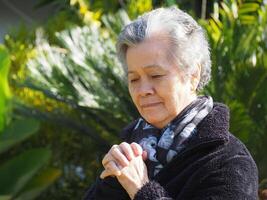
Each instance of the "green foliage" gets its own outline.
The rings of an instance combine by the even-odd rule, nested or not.
[[[36,149],[34,150],[30,150],[26,151],[2,164],[0,168],[1,182],[0,189],[1,187],[0,193],[3,194],[12,194],[16,195],[21,188],[27,183],[40,168],[49,158],[52,154],[50,152],[44,149]]]
[[[36,37],[37,46],[32,50],[34,57],[26,64],[33,74],[28,75],[24,83],[16,82],[16,91],[25,91],[23,97],[17,96],[16,100],[15,112],[27,117],[33,117],[45,121],[49,124],[53,123],[55,127],[63,126],[67,127],[59,132],[59,128],[47,129],[47,125],[42,128],[43,133],[40,139],[53,148],[53,161],[54,165],[62,169],[63,174],[58,183],[45,194],[38,198],[45,199],[49,197],[53,199],[71,199],[81,195],[91,182],[97,175],[101,169],[100,164],[104,153],[109,149],[111,144],[118,142],[118,135],[124,125],[137,116],[137,113],[129,97],[127,87],[123,79],[123,71],[116,57],[115,48],[115,38],[123,25],[129,22],[128,16],[124,11],[120,11],[117,15],[102,16],[104,27],[95,25],[67,29],[56,34],[57,40],[54,40],[54,44],[47,41],[47,38],[42,31],[38,31]],[[80,168],[84,175],[80,175],[75,171]],[[118,100],[124,100],[123,104]],[[48,104],[45,102],[53,102]]]
[[[11,52],[8,52],[4,46],[0,46],[0,114],[2,126],[0,130],[0,152],[1,156],[0,173],[0,199],[6,199],[8,200],[13,199],[28,200],[33,199],[38,196],[60,176],[60,170],[56,169],[51,169],[48,171],[40,171],[40,168],[44,166],[49,160],[51,156],[51,152],[47,149],[39,149],[33,148],[30,150],[24,151],[14,155],[11,152],[15,149],[23,142],[38,131],[39,127],[39,123],[35,120],[27,119],[13,120],[17,117],[10,110],[11,104],[13,107],[13,97],[12,99],[8,81],[10,71],[16,71],[16,75],[20,76],[22,75],[18,72],[24,68],[19,66],[18,70],[9,70],[11,63],[10,54],[15,52],[17,61],[22,61],[21,64],[28,58],[27,54],[22,51],[29,47],[27,47],[20,42],[16,42],[7,37],[8,44],[14,47]],[[10,119],[8,125],[7,124],[6,119]],[[13,158],[9,158],[10,153]],[[43,179],[45,175],[47,179]]]
[[[224,102],[230,107],[231,113],[231,131],[247,144],[257,162],[260,172],[260,177],[267,177],[267,161],[264,153],[267,149],[265,143],[267,136],[267,119],[266,115],[267,111],[267,93],[265,87],[267,83],[267,48],[266,38],[267,34],[267,7],[261,4],[261,1],[231,1],[223,1],[220,5],[214,4],[215,8],[211,19],[206,22],[202,21],[207,30],[211,45],[213,66],[212,75],[213,80],[207,90],[216,100]]]
[[[8,110],[8,100],[11,96],[10,89],[8,83],[8,75],[10,67],[10,60],[9,55],[5,47],[1,45],[0,46],[0,132],[2,131],[6,123],[7,114]]]
[[[70,110],[70,114],[61,109],[61,114],[65,112],[64,116],[66,121],[73,121],[80,127],[87,127],[86,130],[92,130],[100,134],[93,134],[87,131],[90,137],[104,150],[110,142],[114,142],[120,129],[125,124],[137,115],[128,94],[127,87],[123,78],[123,70],[116,57],[115,46],[114,40],[110,39],[108,31],[97,26],[86,27],[78,27],[57,33],[58,39],[62,46],[56,46],[50,45],[47,41],[42,38],[38,38],[39,43],[36,47],[36,57],[28,62],[28,67],[31,72],[31,77],[25,82],[25,86],[41,92],[48,97],[64,103]],[[48,116],[56,118],[57,112],[49,112]],[[110,17],[104,22],[107,24],[112,21]],[[126,19],[119,22],[128,21]]]
[[[0,153],[2,153],[5,151],[6,151],[15,145],[21,142],[29,137],[33,134],[36,133],[39,128],[39,124],[34,120],[29,119],[27,120],[19,120],[15,121],[8,126],[3,132],[3,133],[0,137]]]
[[[60,171],[56,169],[51,169],[41,172],[37,177],[36,175],[39,170],[47,163],[51,156],[51,152],[44,148],[34,149],[25,151],[6,161],[0,165],[0,199],[5,199],[28,200],[33,199],[41,193],[41,192],[58,178],[60,174]],[[32,120],[17,120],[7,126],[3,133],[0,137],[0,153],[2,154],[12,147],[33,135],[33,134],[37,132],[39,125],[38,121]]]
[[[28,200],[33,199],[37,197],[49,186],[61,175],[61,171],[57,169],[53,168],[48,168],[44,170],[39,174],[31,179],[32,180],[28,182],[22,191],[19,197],[18,197],[14,200]]]
[[[130,18],[134,19],[140,15],[141,14],[148,11],[152,10],[153,6],[152,8],[152,1],[142,0],[137,0],[139,1],[133,0],[129,0],[129,3],[127,5],[127,11],[129,12],[127,12],[130,17]]]

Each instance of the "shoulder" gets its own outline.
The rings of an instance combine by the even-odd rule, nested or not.
[[[221,177],[225,179],[225,183],[227,186],[232,188],[231,190],[245,198],[251,199],[255,199],[257,195],[258,185],[258,171],[257,166],[255,162],[250,153],[244,144],[238,139],[229,132],[229,141],[224,147],[224,157],[221,161],[220,165],[221,167],[217,169],[222,175]]]
[[[193,188],[198,191],[205,196],[201,189],[203,189],[207,192],[215,192],[220,196],[226,197],[223,199],[251,199],[256,200],[258,188],[258,170],[256,164],[253,159],[245,145],[238,139],[229,132],[229,140],[223,144],[218,146],[213,151],[209,152],[209,155],[203,157],[202,159],[208,158],[207,162],[202,163],[203,165],[196,170],[194,176],[193,174],[194,179],[193,183],[190,183]],[[213,189],[210,189],[212,185],[217,187]],[[201,188],[197,187],[201,184]]]
[[[208,165],[204,167],[208,170],[210,174],[216,173],[221,174],[221,177],[225,179],[225,183],[229,186],[234,187],[237,189],[241,189],[241,187],[248,188],[246,189],[253,188],[253,192],[257,191],[258,181],[258,171],[257,166],[254,160],[249,151],[246,147],[240,140],[230,133],[228,131],[229,140],[217,149],[217,154],[214,158]],[[215,167],[210,171],[210,167],[214,165],[216,163]]]
[[[247,148],[244,143],[243,144],[240,140],[230,133],[229,134],[229,142],[225,145],[224,150],[226,155],[228,155],[228,158],[224,161],[226,165],[232,166],[231,165],[235,166],[237,165],[242,168],[248,167],[247,168],[248,171],[249,169],[250,173],[258,174],[258,172],[256,164],[248,149]]]
[[[212,110],[203,121],[199,124],[198,129],[198,134],[194,141],[191,141],[191,144],[195,145],[200,144],[205,144],[199,149],[207,150],[207,144],[212,144],[213,141],[220,141],[213,146],[209,145],[210,149],[204,157],[207,157],[208,162],[203,165],[202,169],[208,174],[213,174],[213,173],[224,176],[226,181],[228,180],[234,182],[246,184],[248,183],[248,180],[244,180],[247,178],[256,185],[257,184],[258,172],[256,164],[246,146],[237,138],[229,132],[229,121],[230,117],[229,112],[229,108],[225,105],[221,103],[214,103],[214,106]]]

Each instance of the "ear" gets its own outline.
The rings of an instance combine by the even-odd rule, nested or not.
[[[201,65],[199,64],[197,64],[192,74],[191,75],[191,90],[192,92],[196,92],[196,90],[200,80],[201,70]]]

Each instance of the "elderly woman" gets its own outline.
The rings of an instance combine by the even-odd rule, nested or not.
[[[126,70],[128,78],[128,86],[131,97],[141,116],[126,127],[121,134],[123,142],[118,145],[114,145],[104,157],[102,161],[104,170],[93,186],[88,190],[85,199],[114,200],[140,199],[144,200],[183,199],[191,200],[202,199],[229,199],[248,200],[257,199],[257,168],[250,154],[244,145],[229,132],[229,109],[221,103],[214,103],[211,96],[199,96],[198,92],[207,84],[210,78],[211,66],[209,47],[203,29],[186,13],[176,8],[171,8],[160,8],[145,14],[129,24],[120,33],[117,44],[117,48],[120,59]]]

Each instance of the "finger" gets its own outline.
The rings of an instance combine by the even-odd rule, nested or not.
[[[124,142],[123,142],[119,145],[120,149],[121,149],[128,160],[129,161],[133,159],[134,157],[134,153],[131,147],[128,143]]]
[[[112,175],[117,176],[121,175],[120,167],[116,165],[117,164],[113,161],[111,161],[105,165],[105,169],[101,174],[103,178],[108,177],[106,176],[110,176]]]
[[[103,179],[109,176],[109,172],[106,170],[105,170],[100,174],[100,178]]]
[[[100,178],[103,179],[109,176],[119,176],[122,174],[119,172],[115,174],[108,170],[105,170],[101,173]]]
[[[131,146],[134,152],[135,156],[137,156],[142,155],[143,149],[142,151],[142,147],[138,144],[134,142],[130,144],[132,145]]]
[[[113,158],[115,158],[116,162],[123,167],[124,167],[128,166],[129,162],[125,155],[121,152],[120,148],[115,148],[111,151],[111,156],[112,154]]]
[[[108,153],[106,154],[102,160],[102,165],[105,166],[106,164],[107,163],[111,161],[112,160],[113,160],[111,153],[115,148],[118,148],[118,145],[113,145],[110,149]]]
[[[107,153],[102,160],[102,165],[104,166],[111,160],[110,157],[109,153]]]
[[[142,155],[142,159],[145,161],[146,159],[147,161],[148,155],[146,151],[143,151]]]
[[[113,161],[108,162],[105,166],[105,170],[106,169],[110,171],[115,173],[116,172],[121,170],[122,168],[122,167]]]

